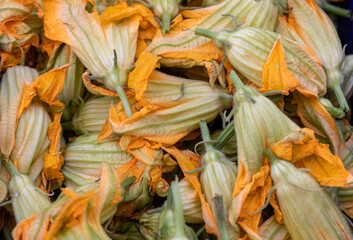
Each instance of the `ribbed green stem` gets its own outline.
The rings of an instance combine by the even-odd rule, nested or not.
[[[3,161],[3,162],[11,175],[11,177],[19,176],[20,174],[16,167],[14,165],[11,161]]]
[[[205,37],[210,38],[214,40],[216,39],[217,35],[218,34],[211,31],[205,29],[197,28],[195,30],[195,35],[200,35]]]
[[[180,191],[178,183],[178,179],[176,176],[175,182],[174,180],[171,184],[172,195],[173,197],[174,213],[175,233],[175,238],[179,239],[180,238],[185,238],[184,224],[183,209]]]
[[[335,94],[341,108],[348,112],[350,111],[350,109],[346,99],[339,84],[338,84],[334,86],[332,90],[333,90]]]
[[[275,154],[270,150],[272,149],[267,148],[266,150],[265,148],[265,153],[266,155],[269,159],[271,164],[272,164],[276,161],[278,160],[278,159]]]
[[[219,150],[221,150],[225,145],[232,137],[235,133],[234,125],[234,121],[231,121],[218,137],[216,145],[214,147]]]
[[[165,13],[164,15],[163,13],[162,20],[162,29],[161,29],[163,36],[170,31],[170,24],[171,18],[171,14],[167,13]]]
[[[327,12],[340,16],[349,18],[351,16],[352,12],[349,10],[338,7],[324,1],[321,5],[320,3],[320,7]]]
[[[117,90],[120,99],[123,105],[127,118],[130,118],[131,117],[133,113],[132,112],[131,107],[128,100],[124,90],[121,86],[117,86],[119,87],[116,87],[116,92]]]
[[[236,89],[237,90],[238,90],[244,86],[244,84],[240,79],[236,73],[235,74],[234,70],[232,70],[229,76],[234,85],[235,85]]]
[[[211,140],[210,134],[208,129],[207,124],[205,121],[201,120],[199,123],[202,137],[204,142],[205,142],[205,145],[206,151],[209,151],[213,149],[213,147],[210,142]]]

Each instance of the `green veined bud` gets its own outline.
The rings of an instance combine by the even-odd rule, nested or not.
[[[171,136],[195,130],[198,128],[198,122],[201,120],[208,122],[212,120],[224,109],[230,107],[231,103],[230,99],[222,96],[224,90],[217,88],[212,89],[210,85],[204,90],[201,96],[194,95],[190,101],[183,101],[183,91],[188,92],[188,85],[184,84],[185,85],[180,84],[179,95],[176,99],[172,99],[166,94],[159,93],[165,98],[170,100],[170,105],[175,102],[172,107],[166,108],[152,112],[134,122],[128,124],[112,125],[114,132],[121,134],[125,134],[139,136]],[[168,90],[166,93],[170,93]],[[159,98],[157,101],[161,101]],[[149,90],[148,86],[147,93]]]
[[[298,169],[291,163],[277,158],[269,149],[265,151],[271,162],[271,177],[276,188],[276,196],[283,216],[284,222],[293,240],[306,239],[352,239],[353,237],[351,230],[343,215],[333,200],[312,176],[304,170]]]
[[[135,182],[126,188],[123,198],[124,202],[130,201],[134,201],[133,206],[133,210],[140,210],[144,208],[149,204],[151,203],[153,199],[154,193],[149,191],[150,187],[151,175],[150,177],[151,166],[147,166],[143,174],[137,182]]]
[[[0,107],[1,111],[0,118],[0,149],[3,156],[6,161],[11,153],[14,143],[16,127],[16,121],[18,108],[20,104],[23,90],[26,85],[30,85],[38,76],[38,72],[34,69],[28,67],[22,66],[17,66],[8,68],[3,76],[2,75],[0,94]]]
[[[237,140],[238,163],[242,162],[248,173],[246,177],[250,180],[253,175],[258,172],[262,165],[264,157],[264,150],[267,144],[273,145],[288,135],[293,131],[301,129],[297,125],[288,118],[285,114],[280,111],[274,103],[259,93],[253,87],[243,86],[234,94],[234,104],[236,107],[234,126]]]
[[[266,1],[259,1],[255,3],[257,4],[253,7],[248,15],[245,20],[245,26],[249,26],[259,28],[266,29],[272,31],[274,30],[276,22],[277,22],[277,16],[279,11],[278,7],[274,4],[274,0],[270,0]]]
[[[34,182],[37,179],[42,171],[44,164],[44,159],[45,153],[47,153],[50,142],[48,135],[48,128],[52,121],[47,111],[41,103],[35,101],[27,108],[23,112],[19,120],[15,137],[15,144],[10,156],[10,161],[17,161],[18,170],[22,173],[28,175]]]
[[[163,239],[180,240],[187,240],[185,239],[196,240],[197,238],[195,232],[189,227],[185,223],[183,216],[183,209],[181,197],[182,197],[179,189],[178,180],[177,176],[175,180],[171,184],[171,189],[169,193],[168,198],[163,207],[164,208],[160,214],[158,222],[159,234]]]
[[[234,188],[237,176],[237,172],[236,167],[233,163],[228,160],[222,152],[213,149],[206,152],[202,159],[203,164],[205,167],[200,176],[200,181],[203,193],[205,194],[206,200],[211,207],[213,213],[217,220],[217,224],[221,232],[222,225],[224,225],[224,230],[222,235],[224,238],[223,234],[227,234],[229,239],[233,239],[236,238],[236,234],[233,228],[227,220],[228,218],[228,209],[231,204],[232,197],[232,193]],[[221,224],[217,218],[218,214],[223,214],[226,221]],[[216,204],[217,198],[219,203]]]
[[[121,148],[118,140],[110,138],[102,142],[97,142],[98,134],[87,134],[89,135],[84,135],[77,138],[71,143],[67,144],[64,154],[64,164],[62,170],[65,180],[65,185],[68,186],[74,187],[98,180],[101,172],[101,163],[104,162],[110,163],[115,169],[125,164],[133,158],[131,154],[124,151]]]
[[[186,223],[202,223],[204,222],[202,214],[201,203],[200,199],[196,191],[185,178],[180,181],[179,182],[179,187],[182,198],[183,211],[184,217]]]
[[[338,34],[333,24],[330,19],[323,10],[322,10],[314,3],[304,0],[287,0],[288,6],[291,10],[289,16],[296,31],[301,38],[314,53],[321,62],[327,77],[327,87],[333,90],[338,100],[341,107],[349,112],[349,107],[344,95],[340,87],[343,80],[343,76],[341,68],[344,58],[344,54]]]
[[[179,10],[179,4],[180,0],[152,0],[151,2],[154,14],[159,18],[162,20],[162,31],[163,35],[169,32],[170,28],[170,23],[174,17],[178,14]]]
[[[258,234],[262,240],[272,240],[274,239],[279,240],[289,240],[290,236],[288,231],[285,225],[277,222],[275,217],[273,214],[273,216],[269,218],[259,227],[259,232]]]
[[[43,191],[33,185],[33,181],[27,176],[18,172],[14,165],[10,162],[6,164],[9,171],[12,177],[8,186],[9,193],[11,197],[13,211],[15,216],[16,222],[17,223],[50,206],[50,202],[48,198]]]
[[[217,33],[202,29],[197,28],[195,33],[213,39],[218,48],[224,51],[231,64],[242,74],[258,87],[262,87],[262,80],[264,68],[270,54],[280,34],[275,32],[253,27],[243,27],[233,31],[224,30]],[[301,85],[320,96],[326,94],[326,77],[324,69],[321,66],[308,52],[297,43],[282,36],[281,41],[285,54],[285,61],[288,68],[291,72],[298,80]]]
[[[139,229],[143,236],[148,240],[155,240],[158,232],[158,221],[160,214],[159,212],[149,213],[148,212],[144,212],[138,219],[139,221]]]
[[[62,117],[63,120],[66,121],[70,120],[77,109],[79,99],[83,96],[84,88],[82,80],[82,75],[84,71],[84,67],[83,65],[73,51],[68,45],[65,45],[58,54],[55,60],[54,68],[63,66],[68,63],[72,65],[66,70],[65,76],[65,80],[62,91],[59,94],[57,98],[66,105]]]
[[[118,98],[104,97],[94,97],[87,100],[84,104],[75,114],[72,120],[72,128],[77,134],[96,133],[100,132],[109,114],[109,108],[112,103],[114,105],[118,103],[119,99]]]

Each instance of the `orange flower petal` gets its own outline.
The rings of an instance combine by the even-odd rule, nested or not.
[[[266,91],[281,90],[292,91],[299,86],[299,81],[292,73],[288,68],[285,59],[285,55],[283,47],[281,43],[280,36],[276,41],[268,59],[264,67],[262,84],[263,88],[260,90]]]
[[[344,186],[350,180],[351,176],[345,169],[341,160],[338,156],[334,156],[329,149],[329,145],[318,143],[318,140],[314,137],[314,133],[311,129],[303,128],[301,131],[290,135],[274,145],[271,149],[276,155],[279,158],[284,159],[293,163],[298,167],[312,169],[310,173],[316,178],[321,185],[326,186]]]
[[[223,56],[223,54],[215,45],[213,41],[211,41],[204,44],[195,48],[183,50],[173,51],[168,52],[161,55],[161,56],[166,58],[185,59],[189,59],[197,62],[200,63],[204,61],[221,60]]]
[[[340,138],[335,122],[331,115],[327,111],[318,101],[318,100],[306,97],[299,94],[295,94],[298,102],[298,106],[297,113],[305,127],[312,129],[315,133],[321,136],[329,139],[332,144],[334,148],[334,152],[336,155],[341,152],[342,148],[344,148],[344,144]]]
[[[229,215],[230,217],[230,221],[233,225],[236,222],[242,226],[247,226],[244,230],[251,229],[248,234],[258,233],[258,227],[261,216],[261,212],[254,215],[246,214],[256,212],[265,203],[267,195],[272,186],[272,182],[269,174],[270,172],[270,168],[267,161],[264,164],[256,174],[252,176],[251,182],[247,184],[241,189],[239,189],[239,185],[236,184],[234,191],[237,194],[233,197]],[[238,174],[237,179],[240,178]],[[245,169],[244,167],[241,169]]]
[[[134,89],[135,91],[135,97],[143,106],[147,105],[147,103],[144,94],[147,88],[148,80],[149,77],[156,67],[159,67],[159,62],[158,64],[159,57],[156,56],[148,52],[143,52],[138,59],[135,65],[135,69],[129,74],[128,87]]]

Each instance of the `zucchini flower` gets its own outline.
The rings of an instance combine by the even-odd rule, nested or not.
[[[185,222],[193,224],[198,223],[203,223],[204,221],[202,215],[202,211],[200,198],[198,196],[197,192],[188,181],[185,178],[180,181],[179,182],[179,187],[182,198],[183,211]]]
[[[266,196],[272,185],[272,181],[269,175],[270,168],[268,162],[264,161],[264,150],[268,146],[283,158],[300,166],[304,166],[312,170],[311,174],[323,185],[336,186],[343,186],[350,178],[349,173],[345,170],[340,158],[332,154],[328,145],[318,143],[312,130],[305,128],[301,129],[276,107],[274,103],[260,94],[253,88],[244,86],[240,80],[233,71],[230,76],[234,81],[237,91],[234,96],[235,114],[234,126],[237,138],[237,147],[239,172],[237,180],[233,193],[231,223],[239,219],[238,223],[245,229],[251,229],[250,235],[252,231],[257,232],[260,215],[261,210],[258,210],[258,206],[262,206],[265,202]]]
[[[132,155],[122,150],[117,140],[111,138],[101,142],[97,142],[97,134],[90,134],[86,135],[80,136],[66,146],[64,153],[64,163],[62,171],[65,178],[65,185],[73,188],[98,180],[101,172],[101,163],[104,162],[110,163],[115,169],[125,164],[132,159]]]
[[[68,188],[62,189],[62,193],[54,203],[44,210],[20,222],[13,231],[13,239],[20,239],[72,239],[82,238],[87,239],[110,239],[101,224],[105,222],[113,216],[117,208],[117,204],[122,200],[121,195],[120,179],[113,167],[106,163],[103,163],[101,176],[99,182],[89,183],[73,191]]]
[[[38,47],[39,43],[39,39],[37,34],[31,26],[30,21],[26,22],[32,16],[36,16],[38,20],[38,15],[42,16],[41,5],[35,1],[24,3],[20,1],[0,1],[0,13],[1,11],[0,22],[1,27],[0,30],[0,40],[1,70],[4,70],[5,68],[17,65],[20,61],[23,54],[27,53],[27,52],[32,45]],[[36,14],[35,6],[40,10]]]
[[[114,6],[108,7],[100,16],[91,0],[77,1],[73,0],[65,1],[56,1],[44,0],[44,9],[45,13],[44,20],[45,36],[53,40],[60,41],[69,45],[84,65],[96,79],[103,79],[106,87],[111,90],[118,92],[120,98],[123,103],[127,116],[131,117],[132,113],[123,88],[126,84],[128,79],[128,75],[134,64],[137,44],[138,32],[140,25],[140,21],[147,20],[147,24],[155,24],[155,20],[152,17],[151,11],[141,5],[127,6],[126,2]],[[127,14],[120,14],[124,11]]]
[[[8,188],[11,198],[13,212],[15,216],[16,223],[18,223],[25,219],[30,217],[34,214],[43,210],[50,206],[50,202],[48,198],[44,192],[38,188],[34,186],[33,181],[27,176],[23,174],[19,173],[15,166],[11,162],[7,162],[3,162],[6,166],[11,175],[11,179]]]
[[[38,185],[39,176],[42,171],[44,164],[44,158],[46,153],[48,153],[48,149],[50,142],[48,136],[48,130],[52,120],[44,106],[38,101],[33,102],[28,108],[24,110],[20,118],[17,112],[20,107],[21,100],[24,89],[32,83],[38,75],[37,71],[28,67],[16,66],[7,69],[1,83],[1,97],[0,105],[1,109],[0,124],[0,133],[1,137],[0,144],[1,152],[5,161],[11,161],[18,166],[18,170],[22,173],[27,175]]]
[[[144,100],[149,107],[140,109],[142,110],[136,113],[132,118],[120,121],[124,118],[118,114],[121,109],[121,105],[111,110],[109,118],[112,128],[115,133],[142,137],[146,139],[158,142],[173,144],[192,131],[197,129],[199,120],[211,121],[224,109],[230,107],[231,101],[225,89],[216,87],[212,88],[207,82],[204,82],[179,78],[159,73],[155,71],[149,78],[146,89],[144,93]],[[137,109],[140,106],[136,105]]]
[[[65,45],[60,51],[56,57],[53,66],[55,68],[60,67],[66,64],[71,64],[71,66],[66,70],[65,79],[64,85],[62,90],[58,96],[58,100],[65,104],[65,108],[62,116],[62,120],[66,121],[70,120],[77,109],[79,101],[83,95],[84,87],[82,81],[82,75],[84,71],[84,67],[83,65],[73,51],[69,46]]]
[[[277,221],[274,215],[273,216],[269,218],[263,223],[261,225],[259,228],[259,232],[258,234],[261,239],[266,240],[270,240],[274,239],[279,240],[286,240],[290,239],[290,236],[288,231],[285,225],[277,222]]]
[[[235,165],[227,159],[223,153],[215,149],[208,143],[211,139],[205,122],[201,121],[200,124],[203,140],[206,145],[206,152],[202,159],[203,170],[200,177],[200,181],[203,193],[204,193],[213,213],[216,218],[216,220],[222,239],[236,239],[239,237],[234,229],[229,222],[228,212],[232,199],[232,191],[235,185],[237,175],[237,171]]]
[[[15,143],[16,126],[17,112],[20,104],[23,91],[26,85],[30,85],[38,76],[38,72],[34,69],[28,67],[22,66],[17,66],[8,68],[4,75],[2,76],[0,94],[0,107],[1,111],[0,118],[0,149],[5,161],[8,160],[10,156],[13,147]]]
[[[333,24],[330,19],[316,4],[314,0],[288,0],[288,7],[291,9],[288,21],[290,25],[298,34],[306,44],[314,53],[322,63],[327,77],[327,87],[334,91],[340,106],[342,108],[349,111],[349,107],[344,95],[339,85],[343,82],[343,77],[341,69],[344,59],[344,54],[340,40]]]
[[[123,166],[117,169],[118,173],[125,178],[128,177],[133,177],[137,180],[125,189],[123,196],[123,201],[124,207],[119,208],[117,215],[126,217],[127,216],[132,216],[133,212],[141,210],[145,208],[151,204],[153,199],[156,194],[161,197],[166,197],[168,193],[169,188],[169,184],[162,178],[162,164],[157,156],[153,165],[147,165],[143,163],[135,158],[128,163]],[[155,150],[154,155],[158,155]]]
[[[39,180],[42,170],[44,166],[44,157],[48,152],[50,141],[48,137],[48,132],[49,126],[52,122],[51,118],[41,102],[33,102],[29,107],[25,109],[19,119],[15,137],[15,144],[9,159],[17,165],[19,172],[27,175],[34,181]]]
[[[274,183],[276,191],[276,195],[283,217],[284,222],[292,239],[306,239],[310,238],[319,239],[353,239],[352,231],[344,216],[335,203],[331,198],[315,179],[308,173],[304,170],[298,169],[291,163],[278,158],[269,148],[266,153],[271,163],[271,177]]]
[[[164,35],[170,31],[170,22],[176,17],[179,12],[179,4],[181,0],[150,0],[148,1],[152,8],[154,13],[156,17],[162,20],[162,34]]]
[[[70,128],[71,128],[78,134],[82,134],[95,133],[100,132],[109,114],[109,108],[111,104],[115,105],[119,102],[119,98],[115,98],[104,96],[94,97],[90,98],[79,107],[72,119]],[[64,123],[64,127],[66,127],[66,123]]]
[[[60,68],[54,69],[39,76],[36,70],[26,67],[18,66],[8,69],[1,84],[1,100],[0,137],[1,135],[0,146],[1,152],[5,161],[8,161],[12,157],[15,164],[20,162],[19,171],[26,171],[35,180],[40,172],[39,168],[43,168],[43,172],[47,180],[61,179],[62,176],[59,170],[62,164],[59,151],[61,133],[60,122],[61,114],[60,110],[65,106],[56,98],[63,85],[65,75],[65,71],[68,65],[65,65]],[[42,104],[43,102],[47,104],[48,108],[52,110],[49,116],[47,111]],[[48,152],[45,151],[48,147],[48,138],[50,141]],[[33,165],[33,171],[29,170],[31,165]],[[44,165],[42,160],[44,154]],[[31,124],[34,127],[28,128]],[[21,125],[18,124],[21,120]],[[21,157],[21,159],[16,158]]]
[[[296,89],[306,95],[320,96],[326,94],[326,76],[324,71],[320,64],[306,50],[296,43],[274,32],[252,27],[245,27],[241,28],[237,27],[233,31],[225,30],[217,33],[203,29],[197,28],[194,34],[205,36],[214,39],[216,46],[224,51],[231,64],[244,76],[258,87],[263,87],[265,91],[278,90],[283,90],[292,91]]]
[[[168,195],[167,203],[162,211],[159,216],[159,222],[158,220],[159,228],[159,235],[163,239],[180,240],[186,240],[188,239],[193,240],[197,239],[196,235],[192,229],[186,225],[183,216],[183,210],[180,191],[179,189],[177,177],[176,180],[171,183],[171,189]]]
[[[159,229],[158,228],[158,222],[160,214],[159,212],[153,212],[151,210],[145,212],[138,218],[139,222],[139,229],[142,235],[148,240],[152,240],[156,239],[157,234]]]

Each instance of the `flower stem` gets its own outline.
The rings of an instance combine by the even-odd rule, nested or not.
[[[321,7],[327,12],[340,16],[349,18],[351,16],[352,12],[349,10],[341,8],[326,2],[325,0],[320,6]]]
[[[164,15],[163,13],[162,20],[162,29],[161,29],[163,36],[170,31],[170,24],[171,18],[171,14],[167,13],[165,13]]]
[[[201,120],[199,123],[202,137],[204,142],[205,142],[206,151],[209,151],[213,149],[213,148],[210,142],[211,140],[210,134],[208,129],[207,124],[205,121]]]
[[[234,85],[235,85],[236,89],[237,90],[238,90],[244,86],[244,84],[240,79],[236,73],[235,74],[234,70],[232,70],[229,76]]]
[[[215,146],[216,149],[221,150],[224,146],[231,138],[235,133],[234,125],[234,121],[231,121],[218,137],[217,140],[217,142]]]
[[[14,164],[10,161],[6,161],[4,160],[3,162],[6,167],[11,175],[11,177],[14,177],[20,175],[19,171],[17,169]]]
[[[347,111],[348,113],[350,110],[350,109],[346,99],[339,84],[337,84],[333,87],[332,91],[333,90],[335,94],[340,106],[342,109]]]
[[[174,209],[174,213],[175,233],[175,238],[178,239],[180,239],[177,237],[183,238],[185,237],[184,224],[184,220],[182,203],[180,191],[178,183],[178,179],[176,175],[175,182],[174,180],[171,184],[173,201]]]
[[[195,35],[200,35],[205,37],[210,38],[214,40],[216,39],[217,35],[218,34],[211,31],[205,29],[197,28],[195,30]]]
[[[121,86],[117,86],[116,89],[116,90],[118,93],[120,99],[123,105],[127,118],[130,118],[132,116],[132,112],[131,107],[128,100],[124,90]]]
[[[265,148],[265,153],[269,160],[270,160],[271,164],[272,164],[276,161],[277,161],[278,158],[276,156],[271,150],[272,149],[267,148],[266,150]]]

